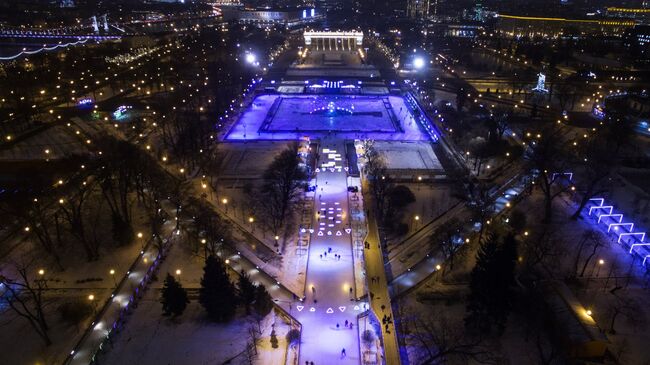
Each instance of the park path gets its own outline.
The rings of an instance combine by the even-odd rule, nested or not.
[[[356,317],[361,311],[361,305],[354,299],[354,268],[352,244],[349,232],[349,211],[347,195],[347,173],[342,169],[345,161],[343,140],[331,140],[325,139],[321,146],[319,164],[321,170],[318,174],[312,239],[310,244],[306,283],[306,298],[298,313],[294,313],[303,326],[300,360],[300,364],[309,361],[316,365],[327,364],[360,364],[358,332]],[[355,325],[351,328],[345,326],[346,321]],[[331,168],[322,168],[327,163],[333,164]],[[345,348],[345,356],[341,353]]]

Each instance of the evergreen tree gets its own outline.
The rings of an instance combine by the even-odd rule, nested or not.
[[[250,314],[250,305],[255,301],[256,297],[256,289],[255,285],[251,282],[250,278],[242,269],[238,284],[239,290],[239,296],[241,303],[245,306],[246,314]]]
[[[464,321],[469,328],[483,332],[488,332],[495,328],[499,334],[503,332],[512,304],[513,298],[512,285],[514,281],[514,272],[516,261],[516,247],[517,243],[513,235],[508,235],[501,243],[498,236],[490,234],[481,246],[477,255],[476,264],[471,274],[470,290],[471,290],[467,306],[467,315]]]
[[[259,284],[256,288],[255,296],[254,309],[257,315],[261,317],[268,315],[271,311],[273,307],[273,302],[271,297],[263,285]]]
[[[169,315],[173,314],[175,316],[181,315],[189,302],[187,292],[175,278],[168,273],[165,279],[162,294],[161,301],[164,315]]]
[[[201,287],[199,293],[199,301],[206,310],[210,319],[219,322],[226,322],[232,318],[235,314],[236,308],[236,291],[235,287],[229,278],[222,261],[217,256],[209,256],[206,260],[203,276],[201,280]]]

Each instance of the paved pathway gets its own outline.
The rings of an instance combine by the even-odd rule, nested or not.
[[[309,250],[307,277],[306,299],[304,305],[295,316],[302,323],[303,327],[300,364],[313,361],[315,365],[328,364],[360,364],[357,321],[356,316],[364,304],[354,300],[354,278],[351,236],[348,232],[349,213],[347,195],[347,176],[343,169],[344,159],[343,155],[344,147],[343,141],[333,141],[325,139],[321,148],[319,165],[322,171],[318,174],[314,218],[314,230]],[[345,326],[346,320],[355,326],[351,329]],[[326,163],[331,163],[332,168],[321,168]],[[345,348],[345,356],[341,353]]]
[[[388,283],[384,266],[384,256],[381,248],[376,217],[373,212],[367,217],[368,227],[368,235],[366,238],[367,245],[364,251],[367,275],[370,279],[368,284],[371,298],[371,304],[373,312],[378,320],[383,320],[384,316],[392,320],[384,323],[381,330],[382,334],[385,357],[386,364],[400,364],[400,353],[397,339],[394,319]],[[366,206],[371,207],[371,194],[367,193],[363,195],[366,202]],[[363,191],[368,192],[369,188],[366,180],[364,180]],[[368,209],[369,212],[374,210]]]

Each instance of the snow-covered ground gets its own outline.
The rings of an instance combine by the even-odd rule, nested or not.
[[[233,364],[250,364],[249,355],[246,350],[247,344],[251,343],[250,329],[258,330],[257,322],[254,318],[241,315],[229,323],[225,324],[212,323],[205,318],[205,312],[196,299],[192,300],[182,315],[178,318],[164,317],[162,313],[158,290],[151,290],[140,303],[126,329],[116,337],[112,345],[107,348],[106,354],[102,359],[102,363],[126,365],[191,364],[220,364],[229,361]],[[253,364],[284,365],[287,344],[286,335],[290,326],[272,311],[261,323],[261,332],[257,344],[258,355],[254,357]],[[270,335],[274,323],[279,346],[276,350],[271,347]]]
[[[379,141],[375,143],[374,147],[382,156],[386,163],[386,167],[390,170],[411,170],[414,174],[419,173],[425,175],[429,175],[435,172],[439,173],[443,171],[443,167],[437,157],[430,144],[425,142],[413,142]]]

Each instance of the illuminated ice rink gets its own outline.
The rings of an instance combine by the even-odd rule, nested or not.
[[[333,134],[340,138],[351,139],[405,140],[417,141],[428,140],[427,136],[423,133],[406,106],[402,97],[398,96],[317,95],[276,95],[266,94],[256,97],[228,132],[225,139],[229,141],[254,140],[290,140],[304,136],[317,137]]]
[[[267,121],[263,126],[264,131],[275,132],[292,131],[298,128],[302,130],[328,131],[333,130],[344,132],[358,131],[394,132],[399,130],[398,122],[387,97],[343,96],[313,96],[311,97],[284,97],[276,98]]]

